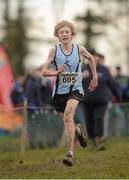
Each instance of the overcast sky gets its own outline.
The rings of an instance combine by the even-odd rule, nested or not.
[[[53,30],[53,25],[59,20],[63,19],[67,19],[72,20],[76,13],[79,13],[84,11],[85,3],[86,5],[86,0],[30,0],[26,1],[26,6],[30,7],[35,8],[35,13],[34,11],[33,16],[43,17],[44,18],[44,22],[50,32]],[[56,2],[57,6],[53,3]]]
[[[75,15],[83,13],[89,7],[89,3],[87,3],[92,1],[88,0],[90,1],[84,0],[24,0],[25,2],[25,6],[31,9],[27,11],[32,18],[33,18],[34,24],[32,24],[31,33],[29,30],[29,34],[34,38],[38,36],[40,40],[44,37],[54,38],[53,35],[54,26],[58,20],[67,19],[71,21],[75,21],[74,20]],[[45,42],[39,43],[32,43],[30,47],[31,50],[31,54],[27,57],[27,62],[29,62],[29,64],[42,64],[46,59],[51,45],[44,41]],[[98,43],[97,47],[99,51],[105,54],[107,58],[106,62],[109,64],[115,62],[116,57],[116,53],[113,57],[112,52],[113,48],[106,40],[104,36]],[[10,0],[12,9],[11,16],[15,16],[16,11],[15,10],[16,6],[15,3],[21,0]],[[2,13],[2,4],[4,3],[0,3],[0,16]],[[99,9],[101,7],[94,7],[95,10]],[[54,1],[59,5],[55,7]],[[114,37],[117,35],[115,34],[111,35],[110,36]],[[2,19],[0,19],[0,24],[2,23]],[[0,2],[1,2],[5,1],[4,0],[0,0]],[[111,30],[109,34],[113,33]],[[0,39],[1,37],[2,36],[0,32]],[[125,57],[121,58],[125,60]],[[93,9],[93,4],[92,7]],[[114,56],[114,61],[113,59]]]
[[[80,14],[84,12],[86,5],[86,0],[24,0],[26,9],[27,8],[29,8],[29,11],[27,12],[33,19],[33,25],[30,34],[32,33],[32,37],[39,36],[40,39],[44,36],[49,36],[53,38],[53,34],[54,26],[57,22],[63,19],[66,19],[70,21],[74,21],[74,18],[76,14]],[[34,63],[32,64],[38,63],[34,60],[38,58],[40,65],[44,59],[46,59],[48,52],[50,48],[50,44],[40,43],[41,44],[35,43],[34,45],[34,42],[31,46],[32,54],[28,57],[27,58],[27,62],[28,60],[29,64]],[[20,0],[10,0],[11,12],[11,16],[15,18],[16,14],[17,2]],[[4,9],[4,5],[3,0],[0,0],[0,25],[3,21],[2,16],[2,12]],[[1,34],[0,37],[1,39]]]
[[[44,33],[47,31],[48,36],[53,37],[53,32],[54,26],[56,22],[63,19],[67,19],[71,21],[73,21],[75,15],[81,13],[81,12],[83,13],[85,9],[86,1],[87,0],[55,0],[55,2],[57,2],[58,6],[54,6],[56,5],[53,3],[54,0],[27,0],[25,4],[27,8],[28,7],[30,7],[35,10],[34,11],[32,14],[32,15],[35,19],[37,17],[42,19],[41,23],[41,29],[44,25],[45,27],[45,29],[43,31],[41,30],[41,31],[41,35],[44,31]],[[35,43],[36,44],[33,44],[31,48],[35,50],[33,51],[37,51],[37,53],[34,52],[33,55],[28,57],[28,60],[29,64],[34,63],[34,64],[38,62],[35,61],[36,58],[38,58],[39,64],[43,62],[46,58],[50,48],[49,45],[44,43],[39,45]],[[37,55],[38,53],[38,57]],[[33,59],[35,60],[32,60]]]

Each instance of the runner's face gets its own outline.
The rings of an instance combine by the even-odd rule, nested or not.
[[[67,43],[71,42],[72,37],[72,33],[70,28],[67,26],[65,26],[61,28],[58,30],[58,37],[59,41],[65,44],[69,44]]]

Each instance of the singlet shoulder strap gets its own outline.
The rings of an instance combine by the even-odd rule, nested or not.
[[[57,49],[57,45],[55,45],[55,55],[53,63],[55,65],[56,69],[57,70],[58,70],[57,63],[56,64],[56,59]]]
[[[53,62],[55,65],[57,71],[58,69],[58,67],[56,61],[57,49],[59,45],[60,44],[56,44],[55,46],[56,50],[55,53],[54,62]],[[56,94],[58,89],[59,83],[59,77],[58,75],[56,79],[56,83],[55,94]]]
[[[79,60],[79,61],[76,68],[75,72],[77,72],[79,67],[79,65],[81,61],[79,50],[79,46],[77,45],[78,54]]]

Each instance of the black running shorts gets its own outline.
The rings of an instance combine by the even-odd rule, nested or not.
[[[65,94],[55,94],[53,97],[53,104],[57,112],[64,112],[67,102],[69,99],[75,99],[79,101],[79,102],[82,101],[83,97],[83,94],[80,94],[78,90],[77,91],[73,91],[69,93]]]

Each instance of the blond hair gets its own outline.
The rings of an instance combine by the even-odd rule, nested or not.
[[[63,27],[66,26],[67,26],[71,29],[72,35],[76,35],[75,29],[73,24],[70,22],[66,20],[63,20],[61,21],[55,25],[54,32],[54,36],[58,37],[58,30]]]

